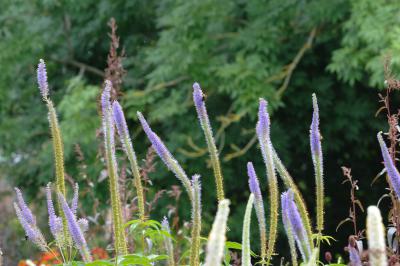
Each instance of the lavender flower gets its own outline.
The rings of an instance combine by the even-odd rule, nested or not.
[[[36,225],[28,223],[28,222],[25,218],[23,212],[20,208],[17,203],[14,203],[14,208],[16,212],[19,221],[25,232],[27,238],[33,243],[38,246],[40,250],[45,251],[46,251],[47,244],[42,234]]]
[[[37,70],[37,80],[40,91],[41,94],[44,99],[47,99],[49,90],[48,85],[47,76],[46,67],[45,63],[43,59],[40,59],[39,62]]]
[[[61,202],[61,206],[65,215],[70,233],[73,240],[81,255],[85,262],[90,262],[92,259],[85,239],[78,223],[75,216],[70,208],[67,203],[64,197],[61,193],[58,193],[59,201]]]
[[[121,105],[117,102],[119,101],[114,101],[112,105],[113,111],[113,115],[114,121],[116,126],[122,143],[125,149],[127,148],[125,147],[131,143],[125,143],[125,138],[129,138],[130,140],[128,128],[126,122],[124,114]]]
[[[248,161],[247,168],[249,179],[249,185],[251,193],[254,194],[255,199],[254,202],[257,217],[259,225],[260,235],[261,256],[264,261],[266,255],[265,253],[267,248],[266,245],[267,240],[266,237],[266,223],[265,218],[264,205],[262,196],[258,180],[252,163]]]
[[[260,98],[259,101],[259,111],[258,116],[259,118],[256,129],[259,139],[262,139],[266,137],[264,136],[269,136],[270,134],[270,121],[269,114],[267,110],[267,103],[264,99]]]
[[[49,224],[50,230],[52,234],[56,240],[60,238],[60,233],[62,233],[63,227],[61,218],[56,216],[52,199],[51,192],[51,183],[48,183],[47,187],[46,188],[46,193],[47,203],[49,218]]]
[[[319,110],[316,95],[312,93],[313,109],[313,114],[312,121],[310,129],[310,141],[311,151],[314,159],[315,156],[322,157],[321,137],[319,129]]]
[[[24,219],[28,224],[32,225],[36,225],[36,220],[34,216],[29,208],[25,202],[22,195],[21,191],[17,188],[15,188],[16,193],[17,197],[17,201],[20,211],[21,209],[21,214]]]
[[[74,190],[74,194],[71,205],[71,210],[75,216],[77,215],[78,201],[79,190],[79,186],[78,183],[75,183]]]
[[[387,147],[382,137],[382,132],[379,132],[377,136],[380,146],[387,174],[389,176],[391,184],[398,198],[400,199],[400,175],[390,155]]]
[[[284,227],[289,227],[290,231],[289,233],[293,234],[293,235],[301,254],[304,261],[308,261],[311,257],[311,249],[309,245],[309,240],[301,218],[300,214],[294,200],[293,190],[289,190],[282,194],[281,198],[282,212],[283,219],[285,224],[288,224]]]
[[[352,266],[362,266],[362,261],[361,263],[360,255],[357,249],[349,244],[348,247],[349,256],[350,264]]]
[[[209,121],[206,108],[204,99],[204,95],[201,89],[199,84],[197,82],[193,84],[193,99],[199,119],[202,129],[204,133],[207,144],[207,147],[209,152],[215,178],[217,193],[218,202],[224,199],[223,178],[219,159],[218,152],[213,135],[212,128]]]
[[[84,232],[88,231],[89,227],[88,220],[84,218],[80,218],[77,222],[82,232]]]
[[[158,155],[162,160],[169,170],[173,172],[176,176],[183,184],[188,194],[191,201],[193,202],[193,195],[191,183],[185,172],[158,136],[154,133],[145,119],[141,113],[137,112],[138,117],[143,129],[151,143],[154,149]]]

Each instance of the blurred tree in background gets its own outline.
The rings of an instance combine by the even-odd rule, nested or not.
[[[125,52],[123,66],[126,72],[119,97],[126,111],[139,159],[144,159],[149,145],[137,122],[136,110],[142,111],[182,164],[189,174],[202,174],[203,202],[206,224],[202,234],[207,234],[209,220],[213,217],[216,207],[215,189],[205,144],[191,99],[191,84],[198,80],[207,94],[207,104],[221,156],[227,194],[235,207],[231,213],[229,239],[239,240],[242,220],[247,195],[246,161],[254,161],[260,178],[265,172],[260,153],[255,140],[255,122],[258,97],[264,97],[269,101],[272,114],[272,139],[283,160],[303,191],[310,209],[313,205],[314,178],[307,133],[311,122],[311,93],[316,92],[320,104],[327,193],[327,233],[339,239],[329,250],[341,252],[351,228],[344,227],[336,234],[335,229],[340,219],[348,215],[349,198],[345,186],[341,186],[342,177],[340,166],[345,165],[353,168],[353,175],[360,180],[360,196],[365,205],[375,203],[384,192],[384,182],[379,181],[370,187],[372,180],[381,168],[376,132],[386,129],[383,116],[374,117],[379,107],[377,89],[383,88],[383,55],[391,54],[395,74],[400,60],[400,2],[393,0],[339,0],[335,1],[255,0],[250,1],[236,0],[205,1],[185,0],[144,1],[136,0],[39,1],[3,0],[0,12],[0,142],[1,176],[15,186],[23,187],[30,197],[44,198],[38,188],[53,180],[53,159],[46,117],[46,109],[37,90],[35,69],[40,57],[46,60],[52,97],[57,105],[65,144],[66,173],[88,191],[93,187],[101,210],[107,207],[107,189],[99,147],[102,141],[96,136],[100,123],[96,102],[103,82],[110,42],[107,23],[113,16],[117,22],[121,45]],[[178,183],[162,164],[157,164],[156,172],[149,174],[153,184],[148,195]],[[168,211],[164,208],[173,200],[164,195],[151,215],[157,220]],[[183,196],[178,213],[187,221],[190,216],[187,199]],[[85,211],[94,217],[93,196],[81,200]],[[261,178],[262,184],[266,187],[266,180]],[[281,248],[287,241],[280,241]]]

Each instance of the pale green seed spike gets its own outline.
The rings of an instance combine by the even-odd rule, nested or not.
[[[387,260],[385,241],[385,231],[380,211],[376,206],[369,206],[367,212],[367,223],[366,221],[367,228],[368,250],[369,257],[369,261],[370,265],[379,266],[384,266],[388,265]]]
[[[221,265],[222,260],[223,256],[226,237],[227,222],[229,213],[229,207],[230,201],[227,199],[223,199],[225,200],[220,201],[218,206],[218,210],[215,218],[213,224],[212,229],[209,236],[207,244],[207,250],[205,262],[204,266],[217,266]]]
[[[315,248],[312,252],[311,256],[309,261],[305,263],[305,266],[317,266],[318,264],[318,256],[319,252],[317,248]]]
[[[199,266],[200,264],[199,256],[200,244],[201,221],[201,191],[200,187],[201,187],[199,178],[198,174],[193,176],[192,184],[193,196],[194,200],[192,203],[193,207],[192,208],[192,221],[191,244],[191,250],[190,261],[189,266]]]
[[[62,138],[57,116],[53,103],[50,99],[46,98],[45,100],[47,104],[48,110],[48,117],[50,128],[53,146],[53,150],[55,163],[55,167],[56,185],[57,193],[61,193],[65,198],[66,194],[65,184],[64,161],[64,154]],[[71,244],[71,239],[69,235],[67,223],[66,218],[62,210],[61,203],[57,198],[57,205],[59,214],[62,218],[63,228],[63,245]]]
[[[291,231],[291,227],[289,226],[286,228],[288,240],[290,251],[292,263],[292,266],[296,266],[298,265],[297,258],[297,254],[296,249],[295,240]]]
[[[204,95],[198,83],[193,83],[193,98],[198,115],[200,123],[204,133],[213,169],[216,185],[218,202],[225,198],[224,197],[223,179],[218,152],[213,135],[212,129],[210,124],[204,100]]]
[[[251,266],[250,245],[250,230],[251,214],[254,200],[254,196],[255,195],[251,194],[250,195],[246,208],[243,225],[242,238],[242,266]]]
[[[276,169],[286,188],[292,190],[294,194],[294,199],[298,207],[303,223],[305,227],[310,244],[312,250],[314,246],[313,240],[312,242],[313,237],[312,228],[309,213],[307,209],[306,205],[301,193],[293,179],[283,164],[274,148],[273,148],[273,158],[275,165]]]
[[[165,235],[163,236],[164,240],[164,245],[167,252],[168,258],[168,266],[175,266],[174,249],[172,241],[171,236],[165,236]],[[167,231],[168,234],[171,234],[171,229],[170,231],[169,223],[167,217],[164,217],[163,222],[162,220],[161,226],[163,230]]]

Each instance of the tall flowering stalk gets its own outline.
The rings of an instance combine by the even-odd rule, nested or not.
[[[370,206],[367,210],[367,223],[366,221],[367,231],[368,247],[369,261],[370,265],[379,266],[386,266],[387,262],[384,226],[382,222],[382,219],[380,211],[376,206]]]
[[[66,194],[64,171],[64,152],[61,131],[59,125],[56,111],[52,101],[48,96],[49,90],[46,67],[44,60],[40,58],[37,70],[37,78],[39,89],[43,99],[47,105],[48,109],[48,117],[53,145],[53,148],[55,164],[56,188],[58,193],[61,193],[65,198]],[[64,233],[63,239],[66,245],[68,243],[70,238],[68,233],[67,226],[67,222],[65,216],[62,212],[61,204],[58,200],[58,208],[59,214],[62,218]]]
[[[54,207],[51,194],[51,183],[48,183],[46,190],[47,205],[49,218],[48,224],[49,222],[50,231],[55,239],[58,246],[59,245],[60,247],[62,240],[62,234],[63,228],[62,219],[56,215],[54,208]]]
[[[260,99],[259,106],[258,122],[257,125],[256,130],[262,154],[266,166],[268,183],[270,198],[270,221],[268,242],[267,259],[267,264],[269,264],[273,254],[274,254],[275,244],[277,237],[278,215],[278,202],[279,200],[277,180],[275,172],[275,168],[273,160],[273,152],[270,137],[270,122],[269,115],[267,111],[267,103],[264,99]]]
[[[377,136],[380,146],[387,174],[389,177],[392,186],[398,199],[400,199],[400,175],[390,155],[387,147],[382,137],[382,132],[379,132]]]
[[[192,203],[192,221],[191,244],[191,250],[190,261],[189,266],[196,266],[200,265],[199,255],[200,245],[201,220],[201,192],[200,175],[194,175],[192,179],[192,183],[193,197],[194,199]]]
[[[312,235],[312,228],[309,213],[306,205],[301,193],[296,184],[291,176],[278,156],[278,154],[273,147],[273,157],[276,169],[280,177],[283,181],[286,189],[291,189],[294,194],[294,198],[298,207],[300,214],[308,236],[310,243],[311,250],[314,246]]]
[[[175,175],[182,183],[185,188],[192,203],[194,201],[191,182],[187,175],[178,162],[169,151],[162,141],[157,135],[157,134],[153,132],[146,120],[140,112],[137,112],[138,117],[141,124],[145,133],[152,144],[153,147],[156,152],[170,171],[172,171]]]
[[[251,193],[246,207],[244,219],[243,223],[242,238],[242,266],[251,266],[250,245],[250,230],[251,214],[255,196],[253,193]]]
[[[212,228],[208,239],[206,251],[206,256],[204,266],[210,266],[221,265],[222,259],[223,258],[225,242],[226,238],[227,222],[229,214],[229,206],[230,202],[227,198],[223,200],[218,203],[218,210],[212,226]]]
[[[88,247],[81,228],[87,226],[87,221],[85,220],[80,220],[81,222],[79,223],[76,218],[76,216],[70,208],[67,203],[64,197],[60,192],[58,196],[67,220],[68,228],[75,245],[80,253],[85,263],[86,262],[91,262],[92,260],[90,253],[90,251]],[[80,224],[84,224],[84,226],[80,226]]]
[[[260,241],[261,255],[262,261],[265,261],[267,248],[267,239],[266,224],[264,206],[262,194],[260,188],[258,179],[252,163],[248,161],[247,167],[247,171],[249,178],[249,185],[251,193],[254,194],[254,204],[259,227],[260,237]]]
[[[139,211],[139,217],[144,222],[145,218],[144,195],[140,173],[136,155],[134,150],[125,118],[122,108],[118,102],[114,101],[112,106],[113,110],[113,115],[115,124],[117,128],[121,143],[122,143],[123,149],[127,156],[130,163],[131,168],[134,178],[134,182],[137,194]]]
[[[101,102],[103,117],[102,121],[103,125],[104,144],[109,181],[111,200],[113,217],[114,247],[117,255],[125,255],[127,252],[127,248],[125,236],[125,231],[123,226],[123,222],[121,202],[119,195],[119,189],[117,163],[115,155],[114,132],[114,126],[112,114],[112,110],[110,100],[111,82],[107,80],[101,98]]]
[[[168,266],[175,266],[174,252],[172,240],[170,237],[164,236],[164,245],[167,252],[168,258]],[[169,234],[171,234],[169,223],[167,217],[164,217],[161,224],[162,229],[168,233]]]
[[[285,226],[286,232],[289,237],[289,239],[293,237],[295,240],[302,256],[304,262],[308,262],[311,258],[311,248],[309,244],[309,240],[299,212],[295,202],[293,193],[290,189],[286,192],[282,193],[281,198],[282,216],[283,222]]]
[[[217,190],[217,194],[218,202],[224,198],[223,178],[219,159],[217,147],[216,147],[211,126],[208,117],[204,99],[206,99],[198,83],[193,83],[193,99],[201,126],[203,130],[206,140],[208,149],[210,156],[215,178],[216,186]]]
[[[310,128],[310,143],[312,158],[314,166],[315,171],[316,191],[316,206],[317,224],[316,228],[320,235],[324,228],[324,192],[323,169],[323,159],[321,143],[321,137],[319,127],[319,110],[316,95],[312,94],[313,109],[313,113],[312,122]]]

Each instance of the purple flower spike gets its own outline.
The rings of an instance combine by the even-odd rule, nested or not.
[[[162,229],[168,232],[169,233],[170,233],[170,229],[169,222],[166,216],[164,216],[162,221],[161,224]]]
[[[394,190],[399,200],[400,198],[400,176],[399,172],[396,168],[395,164],[392,159],[389,152],[387,147],[382,137],[382,132],[379,132],[377,136],[379,142],[386,171],[389,177]]]
[[[81,254],[81,255],[85,262],[91,261],[91,257],[88,249],[86,241],[83,235],[83,233],[77,221],[75,216],[70,208],[67,203],[63,195],[59,193],[58,192],[58,196],[60,203],[61,201],[61,206],[66,218],[69,230],[69,231],[76,246]]]
[[[48,96],[48,92],[49,92],[47,77],[46,67],[45,63],[43,59],[40,59],[39,62],[37,70],[37,80],[41,95],[45,100]]]
[[[262,199],[262,196],[258,180],[252,163],[250,162],[248,162],[247,167],[249,179],[249,185],[251,193],[253,193],[254,194],[256,199]]]
[[[198,113],[200,120],[205,119],[203,118],[207,116],[207,113],[204,101],[204,97],[205,97],[201,89],[199,84],[196,81],[193,85],[193,98],[197,113]]]
[[[286,192],[282,193],[281,200],[282,210],[282,214],[285,224],[290,227],[290,230],[293,235],[295,239],[301,254],[304,261],[308,261],[311,255],[311,249],[309,245],[309,240],[299,212],[293,197],[294,197],[293,191],[289,190]]]
[[[350,261],[350,265],[353,266],[362,266],[362,261],[361,263],[360,255],[357,249],[349,244],[348,247],[349,257]]]
[[[57,239],[62,231],[63,227],[62,226],[62,222],[61,218],[56,216],[52,199],[51,192],[51,187],[50,189],[51,183],[48,183],[47,187],[46,188],[46,193],[47,203],[49,218],[49,224],[50,230],[53,236]]]
[[[129,137],[128,127],[127,126],[125,117],[121,106],[118,102],[119,101],[114,101],[112,106],[113,110],[113,113],[114,121],[116,125],[118,132],[118,133],[122,141],[125,137]],[[122,143],[124,143],[123,140]]]
[[[36,220],[34,216],[29,208],[25,202],[22,195],[21,191],[17,188],[15,188],[16,193],[17,197],[17,202],[19,207],[21,211],[21,214],[26,222],[31,225],[36,225]]]
[[[78,183],[75,183],[74,192],[74,194],[71,205],[71,210],[75,216],[77,215],[78,203],[79,187]]]
[[[313,158],[318,157],[322,158],[322,154],[321,139],[319,128],[319,110],[316,96],[314,93],[312,96],[313,106],[313,110],[314,108],[313,114],[312,121],[310,129],[310,142],[311,150]]]
[[[258,117],[259,119],[257,124],[257,128],[256,128],[259,139],[264,139],[263,135],[264,136],[269,136],[270,119],[269,116],[267,109],[267,101],[261,98],[259,100],[259,110]]]
[[[25,218],[23,212],[20,207],[17,203],[14,203],[14,207],[19,221],[24,230],[27,237],[30,241],[38,246],[42,251],[46,251],[46,247],[47,245],[42,234],[38,228],[34,224],[30,224]]]

